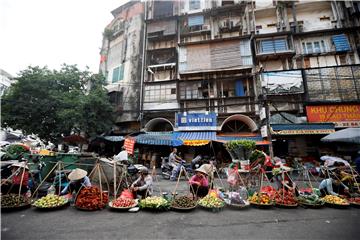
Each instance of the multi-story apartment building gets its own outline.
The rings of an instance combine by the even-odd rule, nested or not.
[[[338,127],[355,126],[360,124],[360,56],[360,4],[356,1],[255,1],[196,0],[166,1],[150,0],[144,2],[144,61],[140,103],[141,128],[150,132],[167,131],[177,131],[183,129],[182,120],[198,114],[216,116],[216,126],[210,127],[222,140],[249,137],[261,140],[260,129],[264,124],[264,106],[269,108],[269,116],[271,127],[268,131],[275,139],[275,145],[287,154],[305,155],[312,150],[305,145],[319,144],[319,140],[324,134],[334,131],[334,124]],[[203,131],[207,128],[191,128]],[[335,110],[337,119],[332,118]],[[353,108],[355,112],[349,112]]]
[[[138,120],[140,108],[142,61],[143,57],[144,13],[144,6],[142,2],[138,1],[131,1],[110,12],[115,17],[106,27],[103,34],[103,41],[101,51],[100,70],[106,77],[107,86],[106,87],[109,93],[111,103],[113,103],[116,116],[116,124],[120,132],[124,134],[136,131],[140,128]]]

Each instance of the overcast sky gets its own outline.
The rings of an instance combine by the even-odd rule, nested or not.
[[[15,76],[20,71],[31,65],[47,66],[51,69],[58,69],[62,63],[72,64],[76,64],[83,70],[85,66],[89,66],[91,71],[98,72],[99,61],[100,59],[99,53],[102,41],[102,33],[105,27],[113,18],[110,12],[128,1],[129,0],[0,0],[0,68]]]

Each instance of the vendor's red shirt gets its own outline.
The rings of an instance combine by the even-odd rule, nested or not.
[[[18,185],[20,185],[22,177],[22,173],[17,174],[19,175],[14,175],[12,178],[12,180],[13,184]],[[23,178],[22,184],[23,186],[27,186],[28,184],[29,177],[29,173],[27,172],[25,172]]]

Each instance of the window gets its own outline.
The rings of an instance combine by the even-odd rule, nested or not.
[[[176,100],[176,85],[174,84],[167,84],[163,85],[145,86],[145,101],[148,102],[159,102],[171,100]]]
[[[325,41],[323,40],[319,41],[307,42],[303,42],[302,44],[303,52],[304,54],[321,53],[326,52],[326,48]]]
[[[200,9],[200,0],[190,0],[189,3],[189,10],[195,10]]]
[[[306,43],[307,53],[313,53],[312,43],[311,42],[309,43],[310,42]]]
[[[266,24],[268,25],[266,26],[270,28],[271,27],[276,27],[276,24],[274,23],[270,24]]]
[[[288,47],[286,39],[265,39],[267,40],[261,40],[260,45],[261,54],[262,53],[271,53],[275,52],[284,51],[288,50]]]
[[[124,72],[124,65],[120,65],[120,66],[113,69],[112,82],[113,83],[117,82],[121,80],[123,80]]]
[[[196,26],[202,26],[204,23],[204,16],[200,15],[196,16],[190,16],[188,19],[188,23],[189,27]]]
[[[321,52],[320,43],[318,42],[314,42],[314,49],[313,49],[315,53],[320,53]]]
[[[329,21],[330,19],[330,17],[324,16],[322,17],[320,17],[320,21]]]

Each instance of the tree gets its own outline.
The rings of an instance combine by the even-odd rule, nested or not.
[[[1,122],[3,127],[10,127],[14,129],[22,129],[25,134],[36,134],[42,139],[58,143],[62,137],[73,133],[78,134],[84,132],[89,136],[94,136],[109,129],[113,122],[113,111],[104,86],[105,80],[103,76],[99,74],[93,74],[87,70],[82,71],[78,69],[76,65],[68,65],[64,64],[59,71],[55,70],[50,70],[46,67],[29,67],[25,70],[21,71],[16,83],[11,86],[8,92],[4,96],[2,102],[2,115]]]

